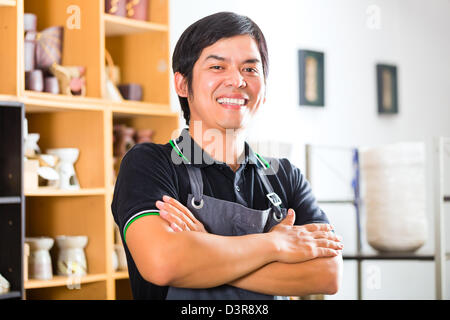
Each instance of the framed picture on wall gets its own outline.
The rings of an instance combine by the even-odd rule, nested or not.
[[[377,64],[376,67],[377,89],[378,114],[398,114],[398,102],[397,79],[397,67],[393,65]]]
[[[299,66],[299,102],[301,106],[317,106],[321,107],[325,106],[324,91],[324,53],[315,51],[305,50],[298,50]]]

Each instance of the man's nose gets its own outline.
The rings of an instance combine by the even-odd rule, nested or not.
[[[243,76],[239,70],[229,70],[226,81],[225,85],[228,86],[232,86],[238,88],[243,88],[247,85],[245,80]]]

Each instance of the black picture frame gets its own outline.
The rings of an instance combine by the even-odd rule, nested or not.
[[[298,50],[299,68],[299,102],[300,106],[308,106],[325,107],[325,98],[324,94],[325,90],[324,79],[325,70],[324,65],[324,53],[322,52],[300,49],[302,50]]]
[[[399,110],[398,97],[398,83],[397,68],[395,65],[381,64],[377,64],[376,67],[377,96],[378,114],[398,114]]]

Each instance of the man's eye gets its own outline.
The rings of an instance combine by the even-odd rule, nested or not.
[[[220,66],[212,66],[209,68],[217,70],[224,69]]]
[[[252,68],[248,67],[250,68],[245,68],[244,71],[254,73],[255,73],[258,71],[254,68]]]

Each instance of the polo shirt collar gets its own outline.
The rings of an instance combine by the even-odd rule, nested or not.
[[[177,152],[180,157],[183,158],[183,163],[189,163],[197,167],[206,167],[214,164],[219,165],[226,165],[225,163],[214,159],[205,151],[195,141],[191,136],[188,128],[184,128],[178,138],[169,142],[173,148],[172,152]],[[255,153],[247,142],[245,142],[245,150],[243,160],[242,157],[237,161],[244,166],[247,164],[251,164],[260,167],[269,167],[268,162],[256,153]]]

